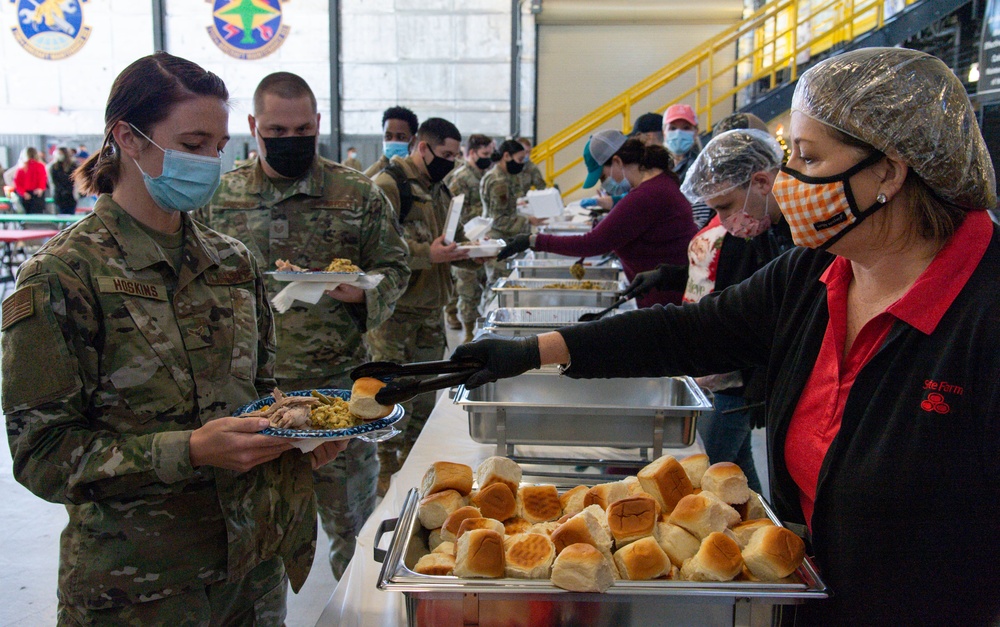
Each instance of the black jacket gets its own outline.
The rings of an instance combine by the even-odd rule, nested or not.
[[[1000,292],[1000,236],[995,225],[990,244],[978,267],[930,336],[897,320],[880,350],[858,374],[845,406],[841,428],[822,463],[812,523],[815,560],[833,593],[830,600],[803,607],[804,624],[857,625],[984,625],[1000,620]],[[804,523],[798,489],[785,467],[785,439],[791,417],[817,357],[828,321],[825,285],[817,280],[834,258],[821,250],[792,249],[744,282],[685,307],[656,306],[561,330],[572,355],[569,377],[699,375],[759,365],[766,369],[767,431],[772,501],[783,520]],[[935,388],[950,406],[945,414],[920,408]]]

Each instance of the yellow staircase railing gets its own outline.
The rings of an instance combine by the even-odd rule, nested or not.
[[[766,81],[768,89],[798,78],[798,65],[811,57],[873,29],[881,28],[887,16],[887,0],[773,0],[737,24],[724,30],[707,42],[683,55],[534,147],[531,158],[542,166],[546,181],[550,186],[582,164],[582,147],[579,142],[614,119],[620,117],[621,127],[626,134],[632,128],[632,107],[667,86],[691,85],[654,110],[660,114],[674,103],[693,101],[702,132],[710,131],[713,124],[713,109],[730,104],[735,95],[759,81]],[[557,156],[575,146],[577,151],[557,166]],[[565,196],[583,187],[581,181],[569,187],[560,186]],[[918,0],[904,0],[908,6]]]

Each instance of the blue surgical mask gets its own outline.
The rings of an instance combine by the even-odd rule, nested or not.
[[[408,142],[394,141],[383,141],[383,153],[387,159],[391,159],[392,157],[397,156],[404,158],[409,154],[409,146]]]
[[[623,196],[631,190],[631,184],[624,174],[624,170],[622,167],[622,181],[615,180],[614,175],[614,167],[612,164],[612,170],[611,175],[606,178],[602,184],[603,189],[611,196]]]
[[[668,150],[672,153],[678,155],[684,155],[690,150],[694,143],[695,133],[693,130],[684,130],[676,129],[667,131],[665,143]]]
[[[214,194],[220,183],[221,171],[221,158],[196,155],[171,149],[166,151],[136,127],[131,127],[164,153],[162,174],[154,178],[144,172],[138,162],[133,159],[142,174],[146,188],[155,203],[166,212],[189,212],[206,205]]]

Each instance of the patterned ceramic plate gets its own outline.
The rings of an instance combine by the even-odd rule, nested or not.
[[[305,451],[311,450],[323,442],[349,439],[357,437],[369,442],[379,442],[390,438],[401,432],[392,426],[404,417],[404,409],[398,403],[388,416],[350,428],[332,430],[292,429],[269,427],[259,432],[269,436],[299,440],[296,446]],[[252,402],[240,408],[235,412],[236,416],[259,410],[263,406],[273,404],[274,398],[270,395]],[[327,396],[336,396],[348,401],[352,392],[345,389],[319,389],[318,391]],[[311,396],[311,389],[285,393],[286,396]]]

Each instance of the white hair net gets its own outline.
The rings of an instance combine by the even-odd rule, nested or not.
[[[775,170],[782,165],[784,153],[777,141],[766,132],[754,129],[737,129],[724,132],[714,137],[705,147],[688,170],[681,188],[682,193],[693,203],[721,195],[749,183],[754,173]]]
[[[794,93],[792,109],[867,143],[883,153],[907,163],[941,199],[968,208],[993,208],[997,203],[995,173],[969,99],[961,82],[942,61],[926,53],[902,48],[868,48],[842,54],[819,63],[801,76]]]

